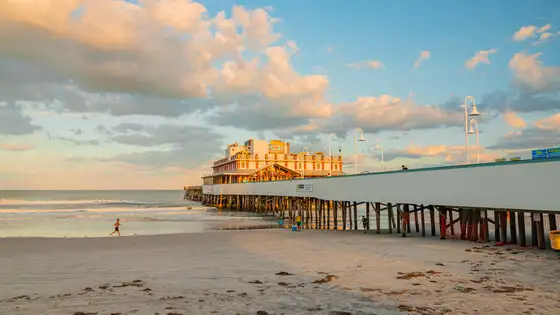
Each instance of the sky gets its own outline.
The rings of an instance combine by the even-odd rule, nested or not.
[[[415,168],[465,163],[464,98],[471,96],[482,115],[477,117],[481,161],[492,161],[507,154],[560,145],[560,2],[551,0],[470,1],[410,0],[297,1],[293,0],[211,0],[198,2],[185,0],[0,0],[0,189],[181,189],[183,185],[200,185],[200,177],[208,173],[213,160],[223,157],[226,144],[254,139],[279,139],[291,142],[293,150],[328,151],[329,143],[344,156],[346,173],[353,173],[355,156],[358,171],[380,171],[382,146],[384,169]],[[470,163],[477,163],[475,134],[469,137]],[[353,144],[359,128],[364,132],[365,141]]]

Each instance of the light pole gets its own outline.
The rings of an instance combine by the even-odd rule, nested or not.
[[[469,150],[468,146],[469,126],[468,117],[471,116],[479,116],[480,114],[477,110],[474,97],[470,96],[466,96],[468,97],[465,97],[464,105],[464,109],[465,131],[465,155],[467,165],[469,162]],[[468,110],[468,106],[469,102],[471,104],[472,108],[471,112],[469,114]]]
[[[379,144],[376,144],[375,150],[381,152],[381,171],[384,172],[384,150],[383,143]]]
[[[332,139],[337,139],[337,135],[334,133],[330,133],[329,136],[329,163],[330,167],[329,167],[332,174]]]
[[[480,162],[480,155],[479,136],[479,130],[477,121],[475,119],[471,119],[470,122],[470,127],[468,133],[471,134],[475,134],[477,151],[477,164],[481,163]],[[476,129],[473,129],[473,125],[475,125]]]
[[[361,141],[359,142],[365,141],[364,133],[362,129],[363,128],[357,127],[354,131],[354,173],[357,174],[357,141]],[[359,134],[359,139],[358,137]]]
[[[303,147],[302,152],[303,153],[305,154],[302,156],[303,160],[303,167],[302,174],[302,178],[305,178],[305,172],[306,164],[305,157],[309,149],[307,148],[309,147]]]

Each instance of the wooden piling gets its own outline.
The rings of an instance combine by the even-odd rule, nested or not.
[[[366,202],[366,218],[367,224],[365,228],[367,232],[368,230],[369,232],[370,227],[369,229],[370,223],[370,202]]]
[[[526,238],[525,223],[525,212],[521,211],[517,213],[518,218],[517,219],[517,220],[519,232],[519,245],[523,247],[527,246]]]
[[[516,217],[515,212],[511,212],[510,210],[509,214],[510,224],[510,236],[511,240],[510,240],[512,244],[516,244],[518,243],[517,234]]]
[[[393,209],[392,203],[387,203],[388,216],[389,228],[389,234],[392,234],[392,230],[394,222]]]
[[[424,211],[425,211],[424,205],[420,205],[420,210],[421,228],[421,234],[424,238],[426,236],[425,225],[425,215]]]
[[[376,233],[379,234],[380,234],[381,213],[381,203],[377,202],[376,204],[375,202],[375,208],[374,208],[376,216]]]
[[[430,205],[429,208],[430,223],[431,229],[431,236],[436,236],[436,232],[435,215],[435,210],[433,205]]]
[[[357,209],[357,202],[354,201],[353,204],[353,208],[354,214],[353,212],[354,226],[354,230],[358,230],[358,226]]]

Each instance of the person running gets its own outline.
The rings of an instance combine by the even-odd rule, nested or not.
[[[296,218],[296,222],[298,231],[301,230],[302,223],[302,219],[300,215],[299,214]]]
[[[369,223],[366,217],[364,216],[362,216],[361,222],[364,230],[364,234],[366,234],[366,232],[369,228]]]
[[[120,220],[118,217],[115,223],[114,222],[114,227],[115,227],[113,232],[109,235],[112,236],[114,235],[112,234],[118,233],[119,236],[121,236],[119,229],[120,225]]]

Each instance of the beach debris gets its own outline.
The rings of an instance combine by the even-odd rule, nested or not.
[[[21,296],[14,297],[8,300],[8,302],[12,302],[25,299],[25,300],[29,300],[32,298],[27,295],[19,295]]]
[[[400,272],[397,274],[401,275],[396,278],[397,279],[402,279],[407,280],[418,277],[424,277],[427,275],[423,272],[416,272],[404,273]]]
[[[329,273],[320,271],[316,273],[326,275]]]
[[[231,293],[235,292],[235,290],[226,290],[227,293]]]
[[[122,315],[122,313],[118,312],[114,312],[110,313],[110,315]]]
[[[174,312],[171,312],[167,313],[167,315],[184,315],[182,313]]]
[[[315,311],[321,311],[322,309],[321,307],[317,306],[309,308],[306,310],[311,312]]]
[[[268,315],[269,313],[263,310],[260,310],[255,313],[258,315]]]
[[[407,305],[402,304],[397,307],[398,309],[399,310],[403,312],[412,312],[419,313],[423,315],[428,315],[435,314],[435,310],[433,308],[425,307],[419,307],[421,306],[414,307]]]
[[[408,292],[408,290],[403,290],[399,291],[392,291],[384,294],[386,295],[393,296],[398,295],[402,295]]]
[[[104,285],[97,287],[102,290],[106,290],[109,289],[110,285],[108,284],[104,284]]]
[[[244,297],[248,296],[248,293],[244,292],[240,292],[242,293],[238,294],[238,296]]]
[[[141,290],[141,292],[150,292],[153,290],[149,288],[144,288],[146,289]]]
[[[130,282],[123,282],[119,285],[114,285],[113,287],[117,288],[124,287],[132,286],[137,287],[143,287],[144,284],[142,280],[134,280]]]
[[[381,289],[369,288],[362,287],[358,289],[362,292],[379,292],[383,291]]]
[[[494,293],[512,293],[524,291],[533,291],[532,289],[528,288],[520,287],[502,286],[501,287],[495,288],[488,288]]]
[[[483,277],[480,277],[480,279],[474,280],[476,279],[470,280],[470,282],[475,283],[480,283],[488,281],[491,278],[487,276],[481,276]]]
[[[443,263],[439,263],[439,262],[434,265],[439,266],[444,266],[444,264]]]
[[[79,312],[74,312],[74,315],[96,315],[99,313],[97,312],[85,312],[77,311]]]
[[[331,315],[351,315],[354,313],[343,311],[332,311],[328,314]]]
[[[288,286],[289,284],[285,282],[278,282],[277,284],[281,286]]]
[[[284,271],[279,271],[281,272],[277,272],[275,275],[284,276],[288,276],[295,275]]]
[[[463,293],[470,293],[476,291],[476,289],[469,287],[467,287],[457,286],[455,289],[460,292]]]
[[[90,292],[94,292],[94,289],[90,287],[87,287],[83,289],[81,293],[78,294],[80,295],[84,295]]]
[[[162,300],[174,300],[183,299],[186,297],[182,296],[165,296],[159,299]]]
[[[263,282],[259,280],[252,280],[247,283],[254,284],[263,284]]]
[[[313,281],[313,283],[317,284],[328,283],[338,278],[336,275],[328,274],[330,275],[326,275],[324,278]]]

